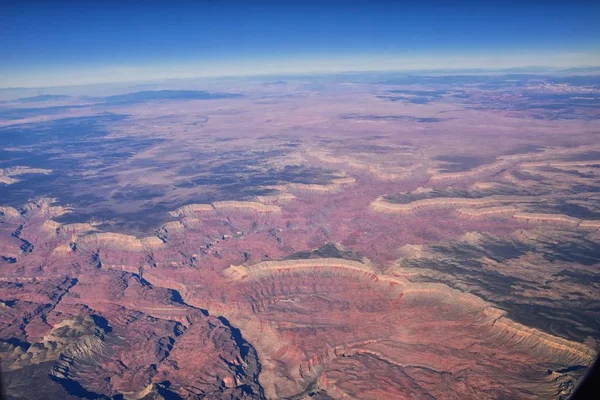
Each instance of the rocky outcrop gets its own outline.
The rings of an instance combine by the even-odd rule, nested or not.
[[[57,233],[66,235],[79,233],[86,232],[94,231],[99,224],[100,223],[73,223],[69,224],[60,224],[57,228]]]
[[[455,181],[465,179],[474,179],[486,174],[496,173],[506,168],[511,165],[511,162],[504,160],[500,160],[490,164],[481,166],[468,171],[452,173],[446,173],[440,172],[436,169],[431,169],[427,172],[431,175],[430,181],[432,182]]]
[[[271,204],[266,204],[256,201],[219,201],[211,204],[193,204],[181,207],[170,213],[171,216],[178,217],[187,217],[196,218],[200,215],[217,211],[230,210],[246,211],[262,213],[277,213],[282,211],[277,205]]]
[[[89,317],[81,317],[83,318],[67,319],[63,320],[52,327],[51,331],[43,337],[40,341],[33,344],[26,351],[21,353],[17,352],[13,353],[11,362],[7,366],[7,371],[16,370],[27,366],[39,364],[57,360],[63,354],[68,353],[71,357],[84,358],[89,358],[95,353],[102,352],[103,342],[103,330],[97,327],[93,320]]]
[[[351,185],[357,181],[352,177],[343,177],[334,179],[328,184],[315,184],[295,183],[291,183],[280,185],[264,186],[265,189],[277,190],[283,192],[291,192],[300,193],[304,192],[315,193],[320,193],[324,194],[337,192],[341,190],[345,187]]]
[[[277,213],[281,212],[281,208],[278,206],[270,204],[263,204],[258,202],[246,201],[220,201],[212,204],[215,210],[231,210],[248,211],[262,213]]]
[[[371,203],[371,209],[378,212],[397,213],[410,213],[429,208],[443,208],[474,207],[488,207],[506,203],[514,203],[524,200],[521,198],[517,198],[497,196],[489,196],[491,197],[478,198],[474,199],[468,198],[436,198],[419,200],[404,204],[398,203],[393,203],[386,200],[381,196]]]
[[[543,223],[548,222],[557,223],[576,226],[579,225],[580,221],[579,219],[571,217],[565,215],[555,214],[534,213],[520,212],[514,214],[513,217],[514,219],[521,220],[528,222],[532,222]]]
[[[327,258],[325,259],[314,259],[298,260],[276,261],[269,261],[247,266],[233,265],[223,271],[225,276],[235,281],[240,281],[248,279],[262,279],[275,274],[299,274],[315,272],[329,274],[346,273],[376,277],[374,271],[368,266],[359,262],[334,258]]]
[[[509,216],[513,215],[518,212],[519,212],[519,208],[512,206],[498,206],[494,207],[472,208],[465,208],[457,209],[456,212],[459,216],[472,219],[499,216]]]
[[[515,219],[533,223],[551,223],[584,228],[599,229],[600,227],[600,220],[584,220],[572,217],[566,215],[556,214],[535,213],[519,212],[511,216]]]
[[[335,157],[326,152],[312,150],[310,155],[327,164],[344,164],[346,168],[352,169],[360,171],[365,171],[380,180],[400,180],[409,178],[423,167],[419,164],[417,164],[402,168],[394,166],[389,168],[367,163],[348,156],[339,156]]]
[[[600,165],[600,160],[571,161],[564,161],[549,160],[545,161],[541,161],[524,163],[520,164],[522,168],[532,168],[547,167],[562,168],[560,169],[567,168],[583,166]]]
[[[514,343],[520,348],[530,351],[549,362],[565,363],[574,365],[579,364],[587,365],[592,363],[596,356],[596,351],[585,344],[575,342],[542,332],[536,329],[524,326],[504,317],[497,319],[494,323],[494,335],[491,339],[497,341],[506,341]]]
[[[20,212],[16,209],[12,207],[4,206],[0,206],[0,218],[11,219],[16,219],[20,217],[21,216]]]
[[[139,239],[134,236],[122,234],[106,232],[107,233],[96,233],[79,237],[76,241],[77,248],[87,250],[94,250],[102,248],[106,248],[116,250],[121,250],[137,252],[160,247],[164,243],[157,237],[150,237]]]
[[[210,212],[214,211],[214,207],[210,204],[192,204],[183,206],[174,211],[170,212],[170,215],[174,217],[193,217],[199,214]]]
[[[600,229],[600,220],[581,220],[579,223],[579,227],[583,228]]]
[[[50,218],[57,217],[71,212],[71,208],[58,205],[56,205],[56,199],[52,198],[46,198],[42,197],[29,202],[20,208],[20,213],[25,219],[36,218],[34,217]]]
[[[275,195],[256,196],[256,200],[261,203],[266,204],[277,204],[290,202],[295,200],[296,196],[294,194],[290,193],[283,192]]]
[[[21,166],[17,166],[15,167],[0,169],[0,184],[10,185],[15,183],[19,181],[19,180],[13,177],[28,174],[38,174],[49,175],[54,171],[47,169],[36,168],[32,168]]]

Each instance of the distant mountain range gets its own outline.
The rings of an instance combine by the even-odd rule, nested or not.
[[[66,95],[62,95],[44,94],[46,95],[41,95],[16,99],[17,102],[24,103],[42,102],[46,101],[63,100],[67,100],[71,98],[71,96]]]

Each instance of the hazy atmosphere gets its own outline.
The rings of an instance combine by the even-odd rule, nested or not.
[[[278,399],[301,400],[364,399],[587,399],[599,393],[593,367],[600,344],[600,6],[588,1],[421,2],[61,1],[0,3],[0,397],[13,400],[46,399],[162,400],[183,399]]]
[[[122,1],[24,1],[3,3],[0,14],[0,59],[0,87],[51,86],[168,78],[181,78],[289,73],[465,68],[562,67],[600,66],[600,51],[598,46],[600,5],[589,1],[461,1],[455,2],[435,1],[415,2],[393,1],[370,2],[358,0],[349,2],[246,1]]]

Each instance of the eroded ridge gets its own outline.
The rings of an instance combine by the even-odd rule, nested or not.
[[[170,215],[176,217],[180,217],[193,216],[199,213],[210,212],[214,211],[214,206],[210,204],[191,204],[189,205],[183,206],[174,211],[170,212]]]
[[[600,229],[600,220],[589,220],[581,219],[562,214],[536,213],[521,212],[519,208],[512,206],[499,206],[495,207],[472,208],[461,208],[456,210],[457,215],[466,218],[476,218],[499,217],[499,216],[510,217],[518,221],[522,221],[532,223],[551,223],[559,224],[587,229]]]
[[[391,274],[406,277],[412,281],[443,282],[464,292],[470,292],[506,310],[511,319],[571,340],[585,341],[589,338],[590,330],[580,328],[586,326],[600,327],[597,323],[598,313],[589,307],[576,307],[576,304],[594,304],[596,296],[585,288],[597,280],[597,273],[592,266],[598,263],[597,230],[568,229],[556,224],[553,228],[545,227],[532,230],[518,230],[508,236],[497,236],[472,232],[464,235],[457,240],[430,246],[405,246],[397,266],[389,270]],[[564,297],[560,295],[568,287],[573,296]]]
[[[512,206],[490,206],[492,207],[472,208],[460,208],[456,210],[457,215],[467,218],[481,218],[493,216],[511,216],[519,212],[519,208]]]
[[[269,261],[247,266],[233,265],[223,271],[225,277],[247,288],[241,291],[251,297],[255,315],[251,318],[263,322],[239,322],[254,340],[260,353],[264,355],[262,381],[268,396],[273,398],[292,395],[295,387],[281,376],[282,368],[307,383],[317,381],[317,387],[331,395],[344,394],[352,379],[336,374],[342,357],[352,364],[354,368],[366,368],[368,358],[398,368],[438,370],[444,364],[443,370],[455,373],[467,365],[482,379],[493,379],[492,375],[500,373],[495,365],[482,361],[481,354],[502,353],[501,363],[512,363],[511,372],[504,371],[502,379],[515,382],[515,388],[521,387],[517,381],[519,368],[527,368],[521,357],[529,357],[558,365],[590,364],[596,353],[588,346],[526,327],[507,318],[505,312],[475,296],[466,294],[442,284],[430,283],[414,283],[398,275],[387,275],[376,272],[366,264],[357,261],[334,259],[309,259],[303,260]],[[433,346],[435,334],[426,328],[430,309],[438,309],[445,335],[463,333],[461,344],[456,346]],[[360,285],[363,298],[343,308],[339,291],[329,286],[334,279],[344,287],[350,282]],[[269,331],[270,343],[254,336],[253,327],[271,320],[277,324]],[[559,390],[558,383],[547,381],[536,389],[552,393]],[[306,331],[307,337],[301,340],[298,335],[310,326],[318,326],[323,333]],[[387,320],[385,325],[378,328],[366,321]],[[277,309],[288,311],[284,318],[277,317]],[[378,299],[386,298],[389,307],[383,307]],[[355,324],[356,319],[367,322],[360,328]],[[345,335],[343,329],[350,325],[352,329]],[[312,290],[305,285],[314,281]],[[306,326],[308,317],[313,322]],[[386,390],[399,390],[393,386]],[[323,337],[328,337],[326,345]]]
[[[291,193],[282,192],[274,195],[270,195],[258,196],[256,198],[257,201],[264,204],[272,204],[287,203],[296,200],[296,196]]]
[[[139,239],[134,236],[122,234],[105,232],[107,233],[95,233],[83,236],[77,239],[76,244],[79,248],[86,249],[109,248],[117,250],[123,250],[139,252],[149,249],[160,247],[163,243],[158,237],[152,236],[145,238]]]
[[[409,213],[430,208],[446,208],[450,209],[468,206],[473,207],[486,207],[493,206],[505,203],[516,203],[524,200],[521,198],[517,198],[494,196],[473,199],[465,198],[440,198],[419,200],[405,204],[395,203],[390,202],[381,197],[371,203],[371,209],[378,212],[399,213]]]
[[[193,204],[181,207],[170,213],[171,216],[178,217],[195,217],[199,214],[208,213],[218,211],[245,211],[263,213],[276,213],[281,212],[281,208],[279,206],[272,204],[264,204],[258,201],[219,201],[211,204]]]
[[[273,274],[293,274],[297,273],[299,274],[315,272],[320,273],[347,273],[367,276],[376,279],[377,275],[370,267],[362,263],[354,261],[331,258],[325,259],[268,261],[248,266],[238,265],[232,265],[224,271],[225,276],[234,280],[257,279],[265,278]]]
[[[565,215],[555,214],[531,213],[518,212],[512,215],[512,217],[518,220],[524,220],[528,222],[539,222],[558,223],[565,224],[573,226],[578,226],[584,228],[591,228],[595,229],[600,228],[600,220],[583,220]]]
[[[379,197],[371,203],[371,209],[378,212],[405,214],[412,213],[423,213],[429,210],[454,210],[456,216],[472,220],[511,219],[518,224],[556,224],[584,229],[598,229],[600,217],[599,198],[595,189],[600,179],[596,147],[583,146],[574,149],[548,150],[538,153],[504,157],[503,159],[512,163],[480,181],[473,182],[468,180],[453,186],[444,187],[439,184],[433,187],[420,187],[416,190]]]
[[[402,167],[395,165],[389,165],[381,164],[382,158],[382,154],[376,154],[375,157],[371,157],[367,160],[362,160],[355,156],[341,155],[335,156],[326,151],[315,149],[310,149],[309,155],[326,164],[337,165],[343,165],[345,169],[360,171],[365,171],[377,179],[382,180],[403,180],[408,179],[416,175],[426,167],[420,163],[416,163]],[[400,154],[411,157],[415,157],[415,149],[404,146],[400,146]],[[417,158],[422,160],[422,155],[417,151]]]
[[[356,182],[355,178],[350,176],[332,179],[331,183],[327,184],[317,184],[295,183],[290,183],[283,185],[278,185],[264,186],[265,189],[276,190],[280,191],[284,193],[289,192],[299,192],[320,193],[324,194],[337,192],[350,185]]]
[[[431,176],[430,180],[432,182],[455,181],[465,179],[475,179],[481,176],[498,172],[508,167],[513,164],[512,160],[500,160],[490,164],[481,166],[471,170],[463,172],[451,173],[442,173],[437,169],[431,169],[427,171]]]
[[[537,167],[572,167],[597,164],[599,162],[594,160],[574,161],[560,161],[555,159],[565,158],[582,153],[593,152],[597,150],[597,146],[588,146],[590,145],[571,148],[561,148],[547,149],[541,152],[506,155],[495,158],[493,162],[481,165],[477,167],[463,171],[457,172],[444,172],[447,163],[443,162],[441,166],[430,168],[427,172],[430,176],[430,182],[435,183],[477,179],[510,169],[525,169]]]
[[[32,168],[23,166],[17,166],[15,167],[0,169],[0,184],[10,185],[19,182],[18,176],[29,174],[37,174],[48,175],[52,173],[53,171],[49,169],[36,168]]]
[[[213,207],[217,210],[243,210],[252,211],[260,213],[277,213],[281,212],[281,208],[277,205],[263,204],[259,202],[243,201],[221,201],[213,203]]]

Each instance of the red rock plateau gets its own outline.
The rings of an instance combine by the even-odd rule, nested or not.
[[[101,122],[100,142],[108,153],[135,145],[124,159],[83,159],[81,154],[51,153],[70,169],[47,186],[20,193],[30,173],[52,180],[56,169],[3,168],[5,198],[0,207],[0,343],[4,389],[11,399],[77,398],[119,399],[566,399],[597,354],[600,337],[600,150],[594,142],[600,127],[597,120],[549,118],[552,111],[538,110],[534,120],[529,110],[471,108],[484,94],[464,87],[468,97],[439,97],[424,105],[396,100],[388,85],[329,85],[316,95],[307,83],[288,83],[283,89],[246,83],[247,97],[105,106],[106,111],[127,113],[127,119]]]

